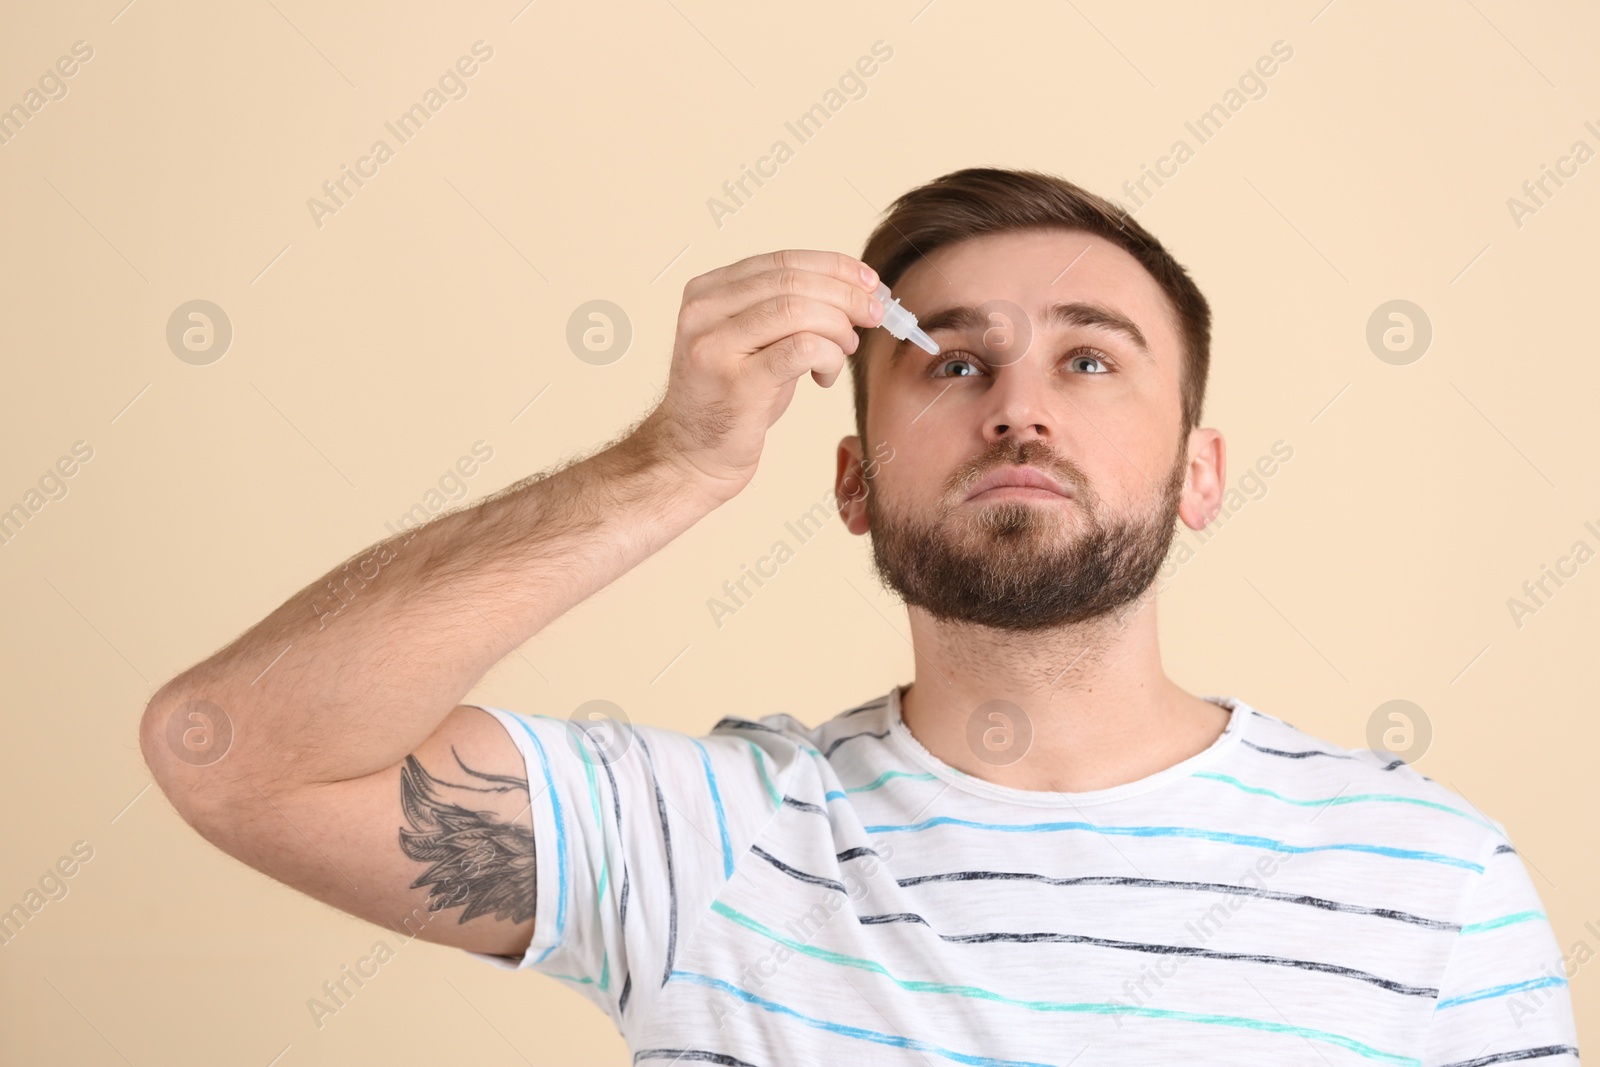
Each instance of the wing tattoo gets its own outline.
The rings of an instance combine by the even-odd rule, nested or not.
[[[410,828],[399,828],[399,845],[408,857],[431,865],[411,884],[411,888],[428,887],[430,913],[464,905],[458,924],[492,912],[496,919],[520,922],[533,918],[535,897],[535,857],[532,831],[491,813],[446,800],[443,788],[482,793],[528,792],[528,784],[520,778],[478,772],[466,766],[452,746],[452,754],[465,773],[488,785],[449,782],[433,776],[409,753],[401,770],[401,806]]]

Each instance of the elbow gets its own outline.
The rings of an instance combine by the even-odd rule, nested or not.
[[[147,704],[139,725],[140,752],[154,780],[185,821],[203,833],[224,817],[238,784],[228,759],[234,740],[234,723],[220,706],[183,688],[177,678],[163,686]]]

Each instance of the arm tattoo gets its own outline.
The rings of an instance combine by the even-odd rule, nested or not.
[[[489,785],[478,786],[445,781],[430,775],[413,755],[407,755],[401,773],[401,807],[411,828],[399,828],[399,846],[408,857],[431,865],[409,887],[428,887],[430,912],[465,905],[458,924],[492,912],[496,919],[520,922],[533,918],[535,899],[535,856],[532,830],[504,820],[492,812],[476,810],[441,798],[441,787],[484,793],[529,792],[525,779],[481,773],[466,766],[452,746],[452,753],[464,772]]]

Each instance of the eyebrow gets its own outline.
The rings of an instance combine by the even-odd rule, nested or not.
[[[1088,302],[1055,303],[1047,309],[1045,321],[1053,325],[1094,328],[1112,332],[1120,336],[1153,363],[1154,357],[1143,333],[1133,321],[1113,308]],[[954,305],[931,313],[919,320],[920,329],[930,334],[936,331],[956,331],[971,332],[985,329],[990,325],[987,315],[980,307],[971,305]],[[897,342],[890,354],[890,370],[899,365],[913,343],[906,340]]]

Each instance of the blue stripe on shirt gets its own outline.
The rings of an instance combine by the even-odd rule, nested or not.
[[[1435,1007],[1436,1011],[1482,1000],[1498,998],[1529,990],[1551,986],[1563,986],[1568,984],[1564,978],[1551,976],[1488,988],[1440,1000]]]
[[[844,1036],[922,1052],[930,1052],[958,1063],[981,1067],[1053,1067],[1053,1065],[1024,1061],[1008,1060],[957,1052],[926,1042],[895,1034],[887,1034],[816,1018],[756,995],[719,979],[687,971],[673,970],[669,978],[674,980],[681,979],[720,990],[768,1011],[789,1016],[815,1028]]]
[[[1383,793],[1340,795],[1328,798],[1303,799],[1289,797],[1269,788],[1249,785],[1234,776],[1217,772],[1195,772],[1191,778],[1212,780],[1226,783],[1248,793],[1267,796],[1285,803],[1301,806],[1327,806],[1363,802],[1379,802],[1409,804],[1439,810],[1464,819],[1498,832],[1498,827],[1489,821],[1460,810],[1453,806],[1419,798]]]
[[[734,866],[731,845],[726,825],[724,811],[720,797],[715,774],[710,762],[708,752],[699,740],[691,738],[699,751],[713,804],[715,808],[723,853],[725,879],[732,877]]]
[[[556,939],[532,962],[536,964],[543,961],[560,943],[564,935],[567,897],[567,873],[566,840],[563,815],[559,795],[554,784],[546,751],[535,732],[520,716],[512,716],[532,741],[538,754],[545,781],[551,800],[556,832],[556,845],[558,861],[558,895],[556,925]]]

